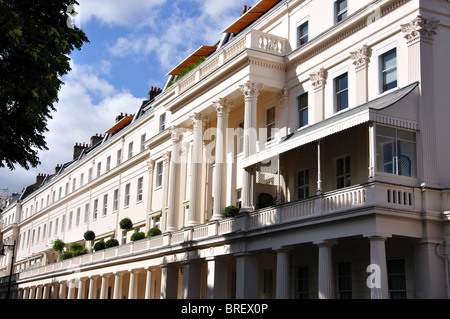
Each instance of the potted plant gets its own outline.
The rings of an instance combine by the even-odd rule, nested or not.
[[[162,233],[160,229],[156,227],[152,227],[154,228],[149,229],[148,234],[147,232],[148,237],[152,237],[154,236],[161,235],[161,233]]]
[[[117,240],[113,238],[111,240],[110,238],[107,242],[106,240],[105,247],[105,248],[109,248],[114,247],[119,245],[119,244],[118,240]]]
[[[88,249],[91,250],[93,241],[94,241],[96,236],[94,232],[90,230],[89,230],[84,233],[84,238],[89,245]]]
[[[228,218],[236,216],[239,212],[239,208],[233,205],[231,205],[226,207],[223,213],[223,217],[226,218]]]
[[[131,237],[131,241],[135,241],[140,240],[145,238],[145,233],[143,232],[136,232],[134,233],[133,233]]]
[[[70,249],[72,253],[73,257],[80,256],[84,254],[86,254],[86,250],[83,244],[79,243],[73,243],[70,245]]]
[[[106,245],[103,239],[95,243],[93,247],[94,251],[98,251],[102,250],[106,248]]]
[[[128,218],[123,218],[120,222],[119,224],[121,229],[126,230],[131,230],[133,226],[133,225],[132,221]]]

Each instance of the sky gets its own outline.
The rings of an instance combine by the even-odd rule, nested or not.
[[[167,80],[166,74],[202,45],[214,45],[220,40],[223,30],[238,19],[244,5],[254,6],[259,0],[127,0],[78,0],[79,6],[74,7],[79,14],[72,22],[81,28],[88,36],[90,43],[86,43],[80,51],[74,51],[71,56],[71,72],[62,78],[64,84],[59,93],[59,102],[55,105],[56,109],[48,123],[48,131],[45,136],[49,150],[39,152],[41,165],[27,171],[18,166],[12,172],[7,168],[0,168],[0,189],[8,189],[9,194],[21,192],[23,188],[34,183],[38,174],[52,174],[57,164],[67,163],[72,160],[73,148],[76,143],[89,143],[91,136],[103,133],[114,125],[116,116],[121,113],[134,114],[145,99],[151,86],[163,88]]]

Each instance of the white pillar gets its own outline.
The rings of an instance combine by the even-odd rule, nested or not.
[[[161,299],[177,299],[178,291],[178,266],[173,264],[165,264],[161,265],[161,274]]]
[[[191,169],[190,196],[189,194],[189,213],[187,226],[194,226],[200,224],[200,214],[201,206],[199,201],[201,194],[202,179],[201,178],[202,174],[203,152],[203,122],[200,114],[195,114],[189,118],[193,121],[193,145]]]
[[[116,274],[115,272],[114,290],[113,299],[122,299],[122,291],[123,277],[124,273],[122,272],[117,272]]]
[[[148,179],[149,177],[148,184],[148,193],[147,191],[148,196],[147,203],[147,210],[146,214],[148,214],[152,212],[152,207],[153,191],[154,175],[155,161],[150,159],[147,161],[148,173]],[[146,216],[147,226],[147,230],[151,228],[151,222],[148,218],[148,215]]]
[[[236,255],[236,299],[258,299],[258,271],[259,266],[257,257],[253,256],[248,253],[244,253]]]
[[[136,292],[138,273],[137,274],[136,270],[132,270],[128,272],[130,273],[129,289],[128,294],[128,299],[132,300],[135,299],[136,299]]]
[[[330,240],[322,240],[324,241],[313,242],[318,246],[319,250],[319,278],[318,285],[319,291],[318,295],[319,299],[333,299],[333,283],[332,260],[332,246],[336,244],[336,241]]]
[[[222,218],[222,211],[223,213],[226,191],[225,184],[226,180],[224,176],[226,172],[226,167],[225,163],[226,157],[226,131],[228,124],[228,116],[231,105],[227,100],[222,99],[213,103],[217,111],[217,127],[215,145],[215,159],[214,176],[213,195],[214,199],[213,214],[211,220],[218,220]]]
[[[371,265],[376,265],[380,273],[374,275],[379,276],[376,280],[379,280],[379,286],[375,285],[371,289],[371,299],[389,299],[388,288],[387,266],[386,259],[385,242],[388,237],[382,236],[372,235],[368,237],[370,244],[370,259]]]
[[[90,280],[89,289],[89,293],[88,298],[89,300],[96,299],[97,297],[96,293],[97,287],[96,283],[97,281],[97,277],[91,277]]]
[[[369,181],[374,181],[375,177],[375,172],[377,168],[376,155],[376,144],[375,146],[376,137],[375,126],[373,122],[370,122],[369,125]]]
[[[149,268],[147,270],[146,282],[145,299],[153,299],[154,297],[152,293],[153,282],[155,277],[155,269]]]
[[[87,281],[90,279],[88,278],[80,278],[78,282],[79,282],[78,289],[78,294],[77,299],[81,300],[82,299],[86,299],[86,295]]]
[[[322,187],[322,153],[321,155],[322,147],[322,140],[319,140],[317,143],[317,163],[318,167],[317,186],[317,195],[321,195],[323,190]]]
[[[67,299],[65,298],[66,294],[67,285],[65,281],[61,282],[60,281],[59,292],[59,299]]]
[[[198,259],[193,261],[187,261],[183,263],[183,284],[182,299],[200,299],[201,269],[202,264]]]
[[[105,274],[101,276],[101,284],[100,299],[108,299],[108,293],[109,281],[111,274]]]
[[[180,162],[180,157],[179,155],[181,147],[180,142],[180,135],[176,128],[172,128],[171,139],[172,137],[172,148],[170,165],[169,180],[168,203],[167,221],[166,230],[168,232],[177,230],[177,224],[175,218],[177,210],[178,180],[177,182],[178,177]]]
[[[227,299],[227,290],[228,270],[226,261],[217,257],[211,257],[206,259],[207,263],[207,299]]]
[[[263,83],[255,83],[250,81],[240,86],[240,91],[244,94],[245,100],[244,134],[243,157],[246,158],[256,153],[257,137],[257,102],[259,94],[263,87]],[[254,207],[252,189],[252,174],[250,170],[244,169],[243,173],[242,200],[242,211],[253,211]]]
[[[289,250],[285,248],[281,248],[277,250],[277,258],[276,281],[276,299],[290,299],[290,271],[289,254]]]

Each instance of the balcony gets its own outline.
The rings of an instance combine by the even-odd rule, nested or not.
[[[348,217],[353,213],[366,212],[372,213],[374,208],[384,208],[393,213],[405,213],[420,216],[422,199],[421,189],[379,182],[367,183],[329,192],[306,199],[270,207],[253,212],[239,215],[234,218],[220,220],[193,227],[188,227],[181,230],[111,248],[43,266],[35,264],[33,268],[20,271],[20,279],[38,276],[56,272],[68,271],[85,266],[146,254],[150,258],[161,255],[166,251],[184,247],[188,245],[194,245],[200,247],[207,239],[208,243],[227,240],[225,235],[234,236],[251,236],[252,232],[260,230],[270,231],[272,226],[278,226],[301,227],[302,222],[314,219],[320,222],[343,213]],[[277,231],[278,227],[274,227],[272,231]]]
[[[248,33],[238,38],[233,42],[207,60],[185,77],[174,85],[176,96],[186,91],[224,65],[247,49],[251,49],[259,52],[277,56],[285,56],[287,52],[287,39],[265,33],[255,30],[250,30]]]

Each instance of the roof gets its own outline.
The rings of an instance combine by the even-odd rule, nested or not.
[[[130,115],[125,117],[115,124],[112,128],[107,131],[106,130],[106,134],[112,134],[118,132],[118,131],[126,126],[131,123],[134,117],[134,115]]]
[[[202,46],[198,49],[187,58],[183,61],[171,71],[166,75],[178,75],[188,66],[192,64],[197,62],[200,58],[209,56],[212,53],[216,51],[217,47],[218,46]]]
[[[257,20],[264,14],[275,6],[281,0],[263,0],[259,2],[244,14],[236,21],[226,29],[222,33],[239,33],[251,24]]]

